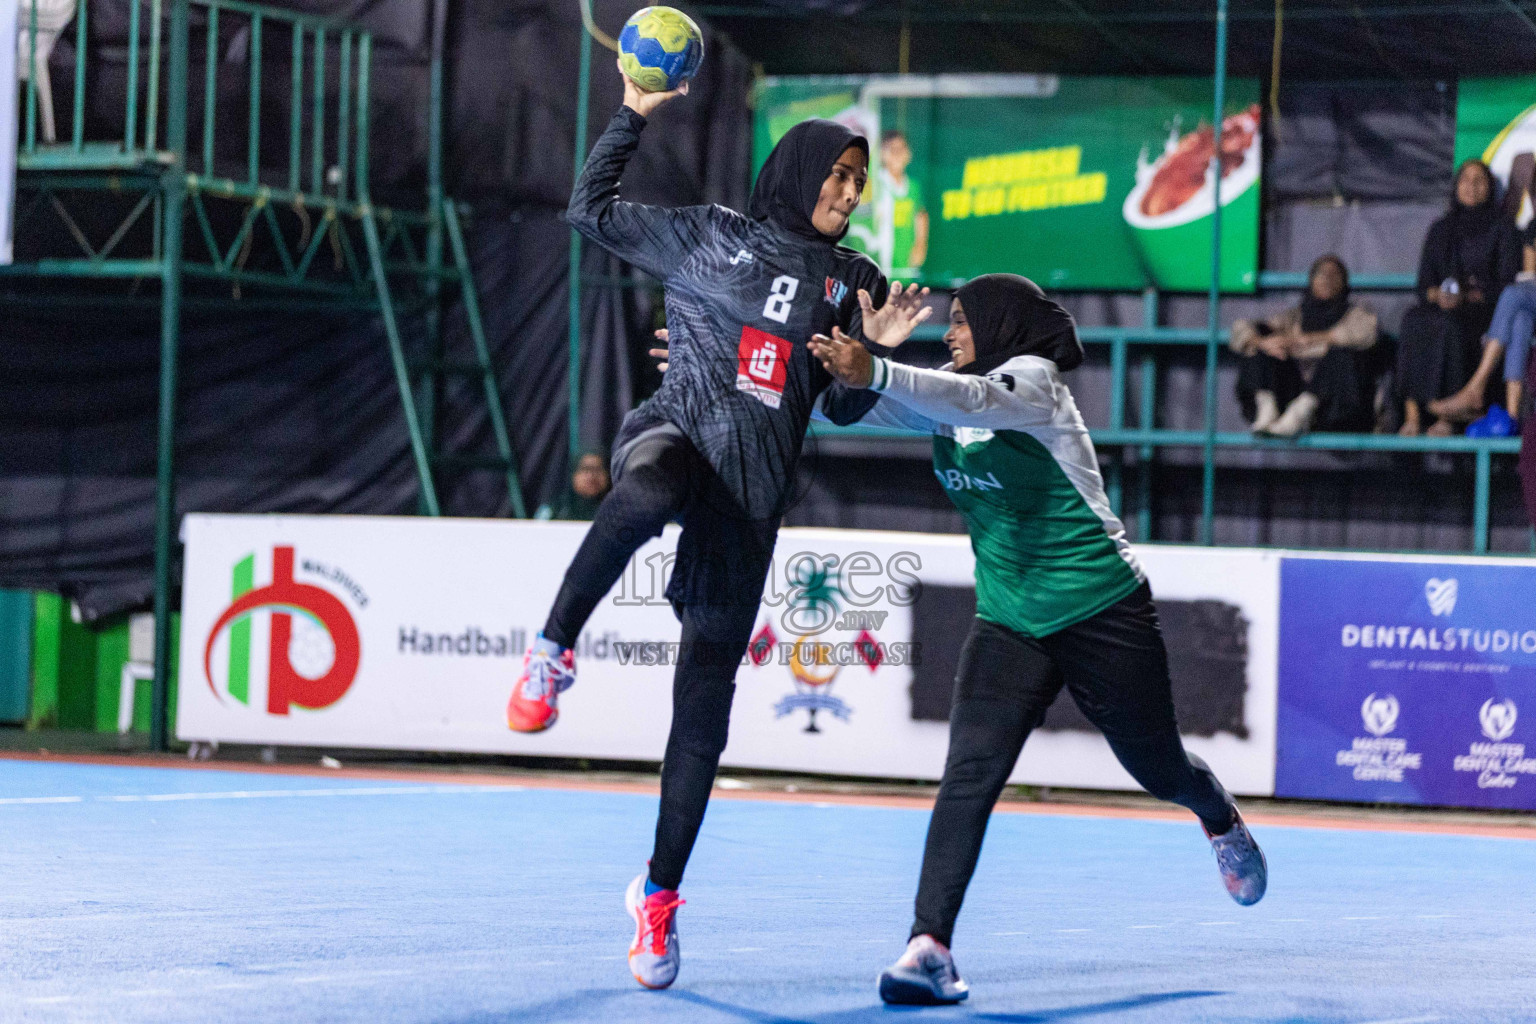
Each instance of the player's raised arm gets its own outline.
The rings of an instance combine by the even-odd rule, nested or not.
[[[625,76],[625,104],[614,116],[589,155],[568,204],[567,219],[575,229],[610,252],[663,280],[698,243],[712,207],[665,208],[622,201],[619,197],[619,178],[638,144],[649,115],[664,103],[688,93],[688,82],[669,92],[646,92]]]

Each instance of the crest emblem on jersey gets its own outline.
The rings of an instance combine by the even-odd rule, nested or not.
[[[787,363],[792,348],[788,341],[750,326],[743,326],[738,352],[737,390],[748,393],[771,408],[779,408],[787,377]]]
[[[840,306],[848,293],[848,288],[846,284],[829,276],[825,280],[825,301],[834,306]]]
[[[954,431],[954,438],[957,444],[963,449],[982,445],[991,441],[994,436],[994,431],[985,428],[957,427]]]

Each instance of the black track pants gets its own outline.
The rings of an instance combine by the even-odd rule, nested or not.
[[[544,636],[564,646],[573,647],[594,608],[618,580],[635,551],[677,517],[684,523],[680,550],[720,547],[747,553],[729,563],[693,558],[689,571],[692,595],[672,602],[682,624],[673,688],[673,715],[661,773],[661,800],[650,872],[652,881],[664,888],[677,889],[701,825],[727,736],[737,668],[743,659],[756,616],[772,548],[771,532],[766,535],[766,556],[757,538],[765,532],[751,523],[736,523],[711,490],[713,469],[679,431],[662,430],[642,435],[623,455],[612,492],[605,498],[567,573],[544,628]]]
[[[565,647],[573,647],[595,607],[619,579],[637,549],[661,533],[666,524],[681,512],[700,473],[709,470],[706,462],[680,432],[658,432],[640,437],[628,452],[610,493],[601,501],[591,526],[567,571],[542,633],[545,637]]]
[[[945,772],[928,830],[912,935],[929,934],[949,946],[954,924],[978,859],[990,814],[1030,732],[1037,727],[1064,684],[1086,718],[1102,731],[1121,764],[1152,795],[1190,808],[1212,833],[1226,832],[1232,821],[1233,801],[1202,760],[1185,752],[1176,726],[1166,654],[1150,589],[1145,584],[1131,595],[1091,618],[1043,638],[1031,638],[977,618],[960,658],[950,721],[950,742]]]

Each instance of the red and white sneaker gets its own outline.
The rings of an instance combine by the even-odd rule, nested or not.
[[[540,637],[526,653],[521,673],[515,684],[507,706],[507,724],[512,731],[537,732],[550,728],[558,718],[558,695],[575,683],[574,650],[556,645]]]
[[[632,974],[641,985],[651,989],[665,989],[674,982],[680,966],[680,947],[675,917],[676,909],[684,903],[675,890],[662,890],[645,896],[647,873],[643,872],[630,883],[625,896],[626,908],[636,924],[635,936],[629,950],[628,961]]]

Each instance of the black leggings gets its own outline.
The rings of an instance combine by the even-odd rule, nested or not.
[[[681,622],[680,648],[674,677],[672,722],[661,772],[661,799],[650,871],[651,881],[664,888],[677,889],[701,825],[727,736],[737,668],[745,654],[767,571],[765,559],[745,567],[749,576],[763,560],[755,582],[741,579],[742,565],[734,562],[728,585],[712,588],[739,599],[732,601],[687,600],[673,603]],[[661,430],[643,435],[623,452],[613,489],[600,505],[590,529],[568,569],[543,631],[545,638],[572,648],[593,610],[619,578],[636,549],[661,532],[670,519],[682,518],[685,533],[731,536],[730,524],[719,530],[713,520],[729,515],[714,504],[695,500],[714,483],[712,467],[679,431]],[[708,572],[711,564],[697,561],[698,571]]]
[[[1102,732],[1122,765],[1152,795],[1190,808],[1213,834],[1227,831],[1233,820],[1234,802],[1201,759],[1185,753],[1176,725],[1166,653],[1149,587],[1144,584],[1131,595],[1091,618],[1043,638],[1031,638],[978,618],[961,654],[950,721],[950,742],[945,771],[927,836],[912,935],[929,934],[947,946],[980,852],[989,816],[1030,732],[1039,725],[1064,684],[1085,716]]]

